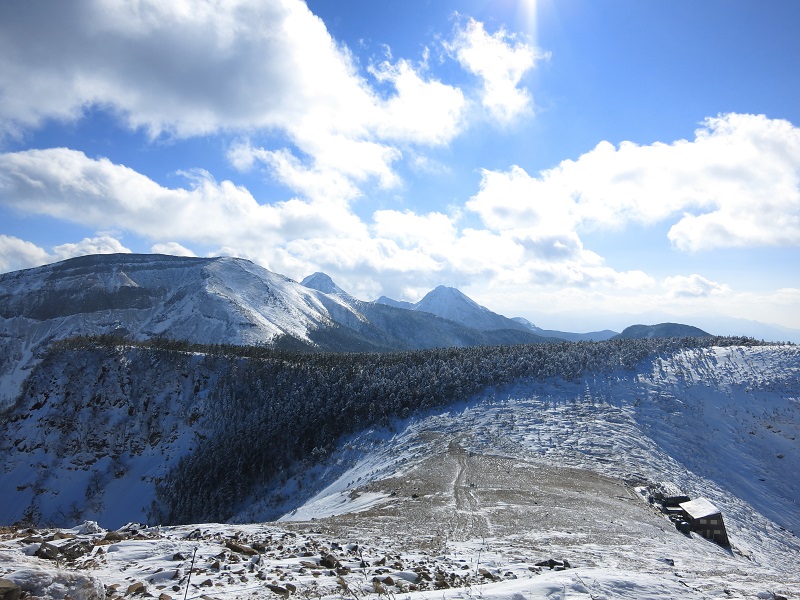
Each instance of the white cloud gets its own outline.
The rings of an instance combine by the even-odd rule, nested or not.
[[[522,228],[542,236],[548,236],[572,233],[576,224],[574,206],[569,200],[569,192],[560,182],[544,181],[529,176],[522,168],[513,165],[507,172],[483,170],[479,192],[466,203],[466,209],[477,213],[486,227],[496,231],[501,231]]]
[[[121,242],[115,238],[107,235],[91,238],[85,238],[77,243],[68,243],[62,244],[53,248],[53,253],[56,260],[64,260],[75,257],[94,254],[131,253],[131,250],[121,244]]]
[[[382,103],[380,117],[376,125],[376,131],[381,138],[390,140],[407,141],[430,145],[440,145],[449,143],[461,131],[465,101],[461,90],[432,79],[425,81],[408,61],[402,60],[394,64],[385,62],[371,68],[371,72],[379,82],[391,82],[396,90],[396,94]]]
[[[187,244],[218,249],[216,253],[239,255],[296,278],[320,269],[341,273],[357,271],[376,280],[399,273],[436,286],[445,272],[462,282],[475,277],[515,279],[529,283],[589,286],[610,284],[627,285],[639,280],[636,272],[622,274],[603,264],[602,258],[585,249],[575,233],[543,227],[507,229],[486,230],[458,228],[458,210],[451,216],[440,213],[419,214],[387,210],[374,212],[371,223],[366,223],[351,210],[348,203],[311,193],[313,200],[294,199],[269,205],[258,204],[248,191],[227,181],[217,182],[203,171],[187,172],[188,188],[167,188],[126,167],[64,148],[0,154],[0,202],[22,213],[46,215],[97,229],[126,231],[153,241],[155,251],[184,252]],[[56,248],[58,257],[83,253],[128,250],[112,238],[99,237]]]
[[[506,172],[484,171],[479,193],[466,204],[466,208],[478,214],[486,226],[498,231],[514,228],[530,228],[542,232],[551,229],[557,232],[578,231],[582,229],[617,229],[632,223],[645,224],[674,220],[667,238],[680,250],[693,251],[724,247],[800,245],[800,129],[783,120],[771,120],[762,115],[729,114],[709,119],[697,130],[695,140],[645,146],[624,142],[617,148],[605,141],[576,160],[566,160],[556,167],[532,177],[517,166]]]
[[[33,243],[12,236],[0,235],[0,273],[29,268],[88,254],[130,253],[131,251],[120,243],[116,238],[108,235],[103,235],[91,238],[85,238],[76,243],[66,243],[54,247],[51,253]]]
[[[312,200],[321,199],[349,201],[359,196],[361,192],[355,183],[345,175],[334,170],[324,170],[306,166],[296,156],[286,149],[272,151],[261,148],[254,148],[248,144],[238,144],[229,151],[228,156],[232,165],[239,170],[248,170],[257,162],[265,165],[275,179],[301,195]]]
[[[465,28],[457,28],[454,40],[445,46],[456,58],[463,67],[482,79],[483,88],[481,101],[492,117],[501,123],[508,123],[518,117],[532,111],[532,96],[526,88],[519,85],[525,73],[534,67],[537,60],[544,56],[537,52],[533,46],[519,41],[502,29],[491,35],[486,32],[483,23],[470,19]]]
[[[440,253],[456,239],[457,231],[454,221],[446,215],[436,212],[425,215],[419,215],[411,211],[382,210],[374,213],[373,217],[374,223],[372,228],[375,234],[379,237],[391,239],[405,246],[417,246],[429,253]]]
[[[727,294],[731,292],[731,288],[726,285],[711,281],[697,274],[693,274],[689,276],[677,276],[669,277],[664,280],[664,286],[672,297],[683,298],[700,298],[714,295]]]
[[[3,4],[0,14],[0,81],[4,99],[0,115],[4,121],[34,127],[49,117],[74,118],[89,106],[106,106],[119,113],[131,127],[144,127],[153,135],[164,133],[180,136],[201,135],[227,129],[262,127],[286,127],[313,108],[331,114],[340,114],[341,121],[358,122],[357,111],[372,104],[370,92],[356,74],[348,53],[336,45],[323,24],[302,2],[290,0],[175,3],[150,0],[132,3],[115,0],[90,0],[47,6],[34,3],[16,6]]]
[[[186,137],[231,132],[254,136],[278,133],[287,147],[267,148],[248,153],[248,145],[235,148],[228,156],[239,169],[250,168],[258,158],[272,168],[278,179],[301,193],[317,192],[326,180],[334,180],[340,195],[349,199],[359,195],[356,186],[372,178],[385,188],[398,184],[392,165],[401,157],[397,144],[447,145],[463,129],[464,97],[459,89],[423,75],[424,63],[416,69],[409,61],[385,62],[370,71],[377,81],[367,81],[347,48],[336,43],[323,24],[301,0],[233,0],[221,3],[203,0],[189,4],[144,0],[134,3],[111,0],[86,0],[52,5],[0,3],[0,135],[17,135],[50,119],[77,120],[88,110],[101,109],[115,113],[129,128],[146,130],[150,136]],[[304,184],[307,176],[316,181],[315,185]],[[390,93],[377,93],[376,84]]]
[[[169,242],[165,243],[158,243],[151,246],[151,253],[185,257],[193,257],[197,255],[191,250],[176,242]]]
[[[18,270],[42,265],[50,262],[51,258],[47,252],[43,249],[30,242],[15,237],[0,234],[0,273]]]
[[[228,181],[218,182],[202,171],[183,173],[190,178],[191,188],[165,188],[138,172],[105,159],[92,159],[78,151],[60,148],[0,154],[0,202],[23,213],[47,215],[98,229],[119,228],[156,240],[176,240],[216,246],[234,238],[242,247],[251,244],[271,246],[287,239],[321,234],[345,235],[364,228],[346,206],[335,203],[310,203],[296,199],[270,205],[259,205],[247,190]]]

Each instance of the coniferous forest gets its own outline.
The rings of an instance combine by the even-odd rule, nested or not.
[[[103,361],[102,374],[117,369],[116,377],[124,381],[115,388],[115,406],[127,403],[134,418],[148,419],[148,395],[158,382],[147,382],[154,372],[178,372],[176,379],[192,382],[167,393],[201,398],[206,427],[189,453],[185,454],[158,484],[151,514],[154,521],[167,524],[229,520],[241,503],[260,486],[280,483],[301,464],[306,466],[325,458],[336,446],[341,437],[373,425],[387,425],[391,419],[408,417],[415,412],[464,400],[485,389],[527,379],[542,381],[556,377],[571,381],[588,373],[605,373],[620,369],[631,370],[651,355],[671,353],[684,348],[759,344],[754,339],[725,337],[615,340],[600,342],[572,342],[510,346],[451,348],[395,353],[307,353],[280,351],[268,348],[224,345],[203,346],[165,339],[135,343],[108,337],[89,337],[58,342],[45,358],[39,372],[47,372],[49,362],[63,360],[64,354],[80,354],[67,362],[79,366]],[[103,403],[102,390],[83,402]],[[36,401],[23,391],[18,407]]]

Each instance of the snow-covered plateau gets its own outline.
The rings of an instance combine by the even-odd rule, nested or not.
[[[0,577],[16,582],[32,597],[85,599],[147,595],[164,598],[366,598],[532,600],[536,598],[800,598],[800,441],[800,349],[793,346],[733,346],[680,349],[651,356],[634,367],[584,373],[568,380],[557,377],[522,379],[350,434],[314,461],[236,502],[230,523],[163,526],[125,523],[145,520],[155,487],[184,454],[200,444],[218,416],[211,390],[216,372],[208,358],[194,354],[173,365],[156,353],[140,361],[128,350],[99,362],[89,352],[68,378],[61,371],[41,372],[21,404],[7,412],[0,496],[2,519],[9,524],[34,511],[41,521],[34,529],[21,524],[0,529]],[[731,547],[680,531],[649,499],[648,485],[669,481],[692,498],[706,498],[721,510]],[[244,431],[226,440],[246,463],[251,457]],[[65,414],[54,398],[89,393]],[[60,519],[79,526],[65,530],[44,526]],[[143,373],[159,386],[136,388]]]

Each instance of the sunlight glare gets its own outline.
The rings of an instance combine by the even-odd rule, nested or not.
[[[519,22],[522,26],[523,31],[530,37],[535,46],[537,43],[537,4],[540,0],[518,0],[518,18]]]

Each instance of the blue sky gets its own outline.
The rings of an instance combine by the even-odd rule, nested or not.
[[[322,270],[357,297],[417,300],[435,285],[454,285],[491,310],[562,330],[616,329],[640,321],[679,320],[735,334],[736,324],[719,318],[755,320],[800,329],[800,46],[800,4],[792,0],[756,1],[424,0],[240,0],[222,3],[89,0],[63,3],[33,1],[0,3],[0,271],[12,271],[92,252],[152,252],[242,256],[298,280]]]

